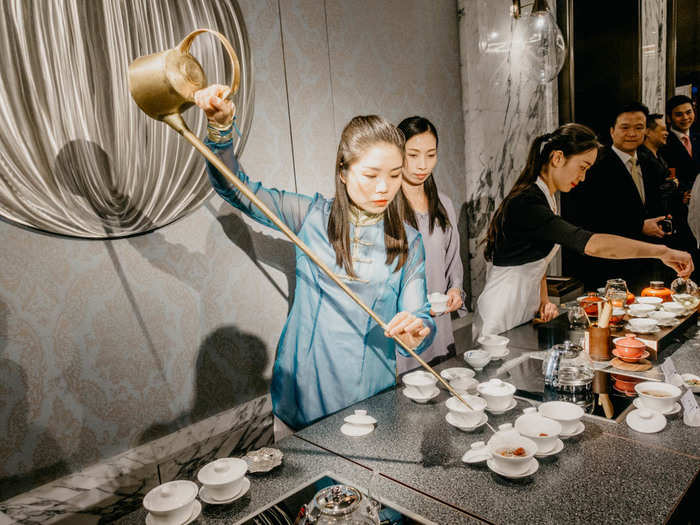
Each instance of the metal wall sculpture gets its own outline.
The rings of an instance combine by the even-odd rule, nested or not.
[[[199,27],[212,28],[226,35],[233,44],[241,65],[241,85],[235,98],[239,134],[235,148],[240,155],[252,120],[253,94],[252,71],[247,35],[236,0],[127,0],[1,0],[0,39],[4,52],[0,57],[0,191],[0,216],[14,223],[50,233],[87,238],[121,237],[149,231],[178,219],[202,204],[211,193],[202,157],[169,128],[143,114],[132,101],[127,84],[127,68],[134,58],[174,46],[189,32]],[[199,37],[190,50],[212,77],[208,81],[225,83],[230,76],[230,63],[216,38]],[[184,114],[191,129],[202,136],[205,123],[201,112],[191,111]]]

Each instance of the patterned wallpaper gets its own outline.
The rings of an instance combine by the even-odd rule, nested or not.
[[[40,234],[0,221],[0,430],[0,500],[30,487],[91,464],[258,397],[267,393],[277,339],[286,317],[294,280],[293,251],[289,242],[232,212],[216,195],[191,215],[147,235],[108,241],[84,241]],[[395,121],[412,114],[423,114],[435,122],[440,133],[439,187],[452,196],[458,210],[464,205],[466,193],[456,5],[453,0],[320,1],[316,0],[240,0],[254,62],[255,106],[252,126],[242,161],[250,176],[274,187],[329,194],[332,190],[332,167],[338,136],[345,122],[354,114],[378,112]]]

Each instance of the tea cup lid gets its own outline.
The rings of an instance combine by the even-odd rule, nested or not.
[[[367,415],[367,410],[359,410],[355,410],[353,414],[344,418],[344,421],[347,423],[357,425],[372,425],[378,422],[374,417]]]
[[[196,483],[185,480],[176,480],[159,485],[147,493],[143,500],[143,506],[149,512],[163,513],[178,509],[192,502],[196,497],[198,490]]]
[[[204,485],[220,485],[229,483],[241,479],[246,473],[248,466],[246,462],[239,458],[220,458],[207,464],[201,468],[198,474],[198,480]]]
[[[479,442],[475,442],[470,445],[470,448],[474,450],[484,449],[487,447],[486,446],[485,442],[481,441],[477,441]]]
[[[492,395],[499,396],[511,394],[515,391],[515,387],[509,383],[503,381],[497,378],[493,378],[486,382],[482,383],[478,385],[478,391],[484,393],[488,395]]]

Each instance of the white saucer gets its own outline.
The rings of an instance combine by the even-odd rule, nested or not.
[[[462,461],[468,464],[479,464],[484,463],[488,460],[492,458],[491,454],[483,441],[474,443],[473,443],[470,448],[462,457]],[[476,444],[477,448],[474,448]]]
[[[435,386],[432,392],[429,396],[425,397],[417,397],[410,395],[406,392],[406,388],[403,389],[402,392],[406,397],[418,403],[425,403],[439,395],[440,391],[439,388]]]
[[[592,360],[593,369],[598,370],[606,368],[611,365],[611,361],[598,361]]]
[[[202,508],[201,502],[195,498],[193,505],[193,510],[191,516],[185,521],[180,524],[173,524],[176,525],[186,525],[196,520],[199,516],[201,512]],[[146,525],[154,525],[153,519],[150,513],[147,513],[145,520]]]
[[[445,417],[446,421],[451,425],[463,431],[471,431],[482,426],[487,422],[488,418],[486,414],[482,414],[482,416],[476,424],[472,426],[466,426],[456,421],[452,413],[448,412]]]
[[[642,419],[639,414],[640,409],[637,409],[630,412],[626,417],[626,423],[634,431],[642,433],[655,433],[664,429],[666,425],[666,419],[662,414],[653,411],[649,411],[652,416],[648,419]]]
[[[340,431],[344,434],[348,436],[354,437],[358,437],[366,435],[370,433],[374,430],[374,425],[357,425],[350,423],[346,423],[341,426]]]
[[[520,474],[516,474],[506,473],[502,471],[495,466],[495,461],[492,459],[487,460],[487,465],[491,470],[497,474],[510,479],[518,479],[522,478],[527,477],[535,473],[539,469],[539,464],[536,459],[532,458],[529,464],[528,468],[524,473]]]
[[[650,330],[645,330],[633,329],[631,325],[627,324],[626,324],[624,328],[632,332],[640,334],[651,334],[660,331],[660,328],[657,326]]]
[[[512,401],[505,409],[501,410],[496,410],[490,409],[487,405],[486,410],[488,411],[492,414],[497,415],[503,414],[511,410],[517,406],[517,401],[513,398]]]
[[[677,414],[681,409],[681,405],[676,402],[670,409],[659,413],[660,413],[666,416],[671,415]],[[642,402],[639,398],[635,398],[633,402],[634,406],[638,409],[643,409],[654,410],[645,406],[644,406]]]
[[[561,439],[557,439],[556,443],[554,448],[548,452],[544,453],[539,453],[535,454],[535,457],[540,458],[552,456],[557,454],[562,451],[564,447],[564,443]]]
[[[225,500],[219,500],[211,498],[207,494],[206,487],[202,486],[199,491],[199,497],[202,501],[206,503],[215,505],[228,504],[236,500],[244,495],[249,490],[251,485],[250,480],[246,477],[244,477],[238,492],[230,498]]]
[[[490,354],[492,362],[494,360],[500,360],[504,358],[509,355],[510,351],[506,346],[503,351],[501,353],[491,352]]]
[[[585,428],[584,422],[580,421],[579,421],[575,429],[572,433],[566,434],[560,434],[560,438],[562,439],[566,439],[577,436],[584,432]]]

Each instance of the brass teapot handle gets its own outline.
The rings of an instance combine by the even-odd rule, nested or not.
[[[238,58],[231,44],[227,38],[219,32],[206,28],[200,28],[186,35],[182,41],[178,46],[179,51],[184,54],[189,52],[189,49],[194,39],[201,34],[207,32],[215,36],[220,40],[227,52],[231,61],[233,67],[230,85],[231,90],[227,98],[231,98],[238,91],[240,83],[240,66]]]

